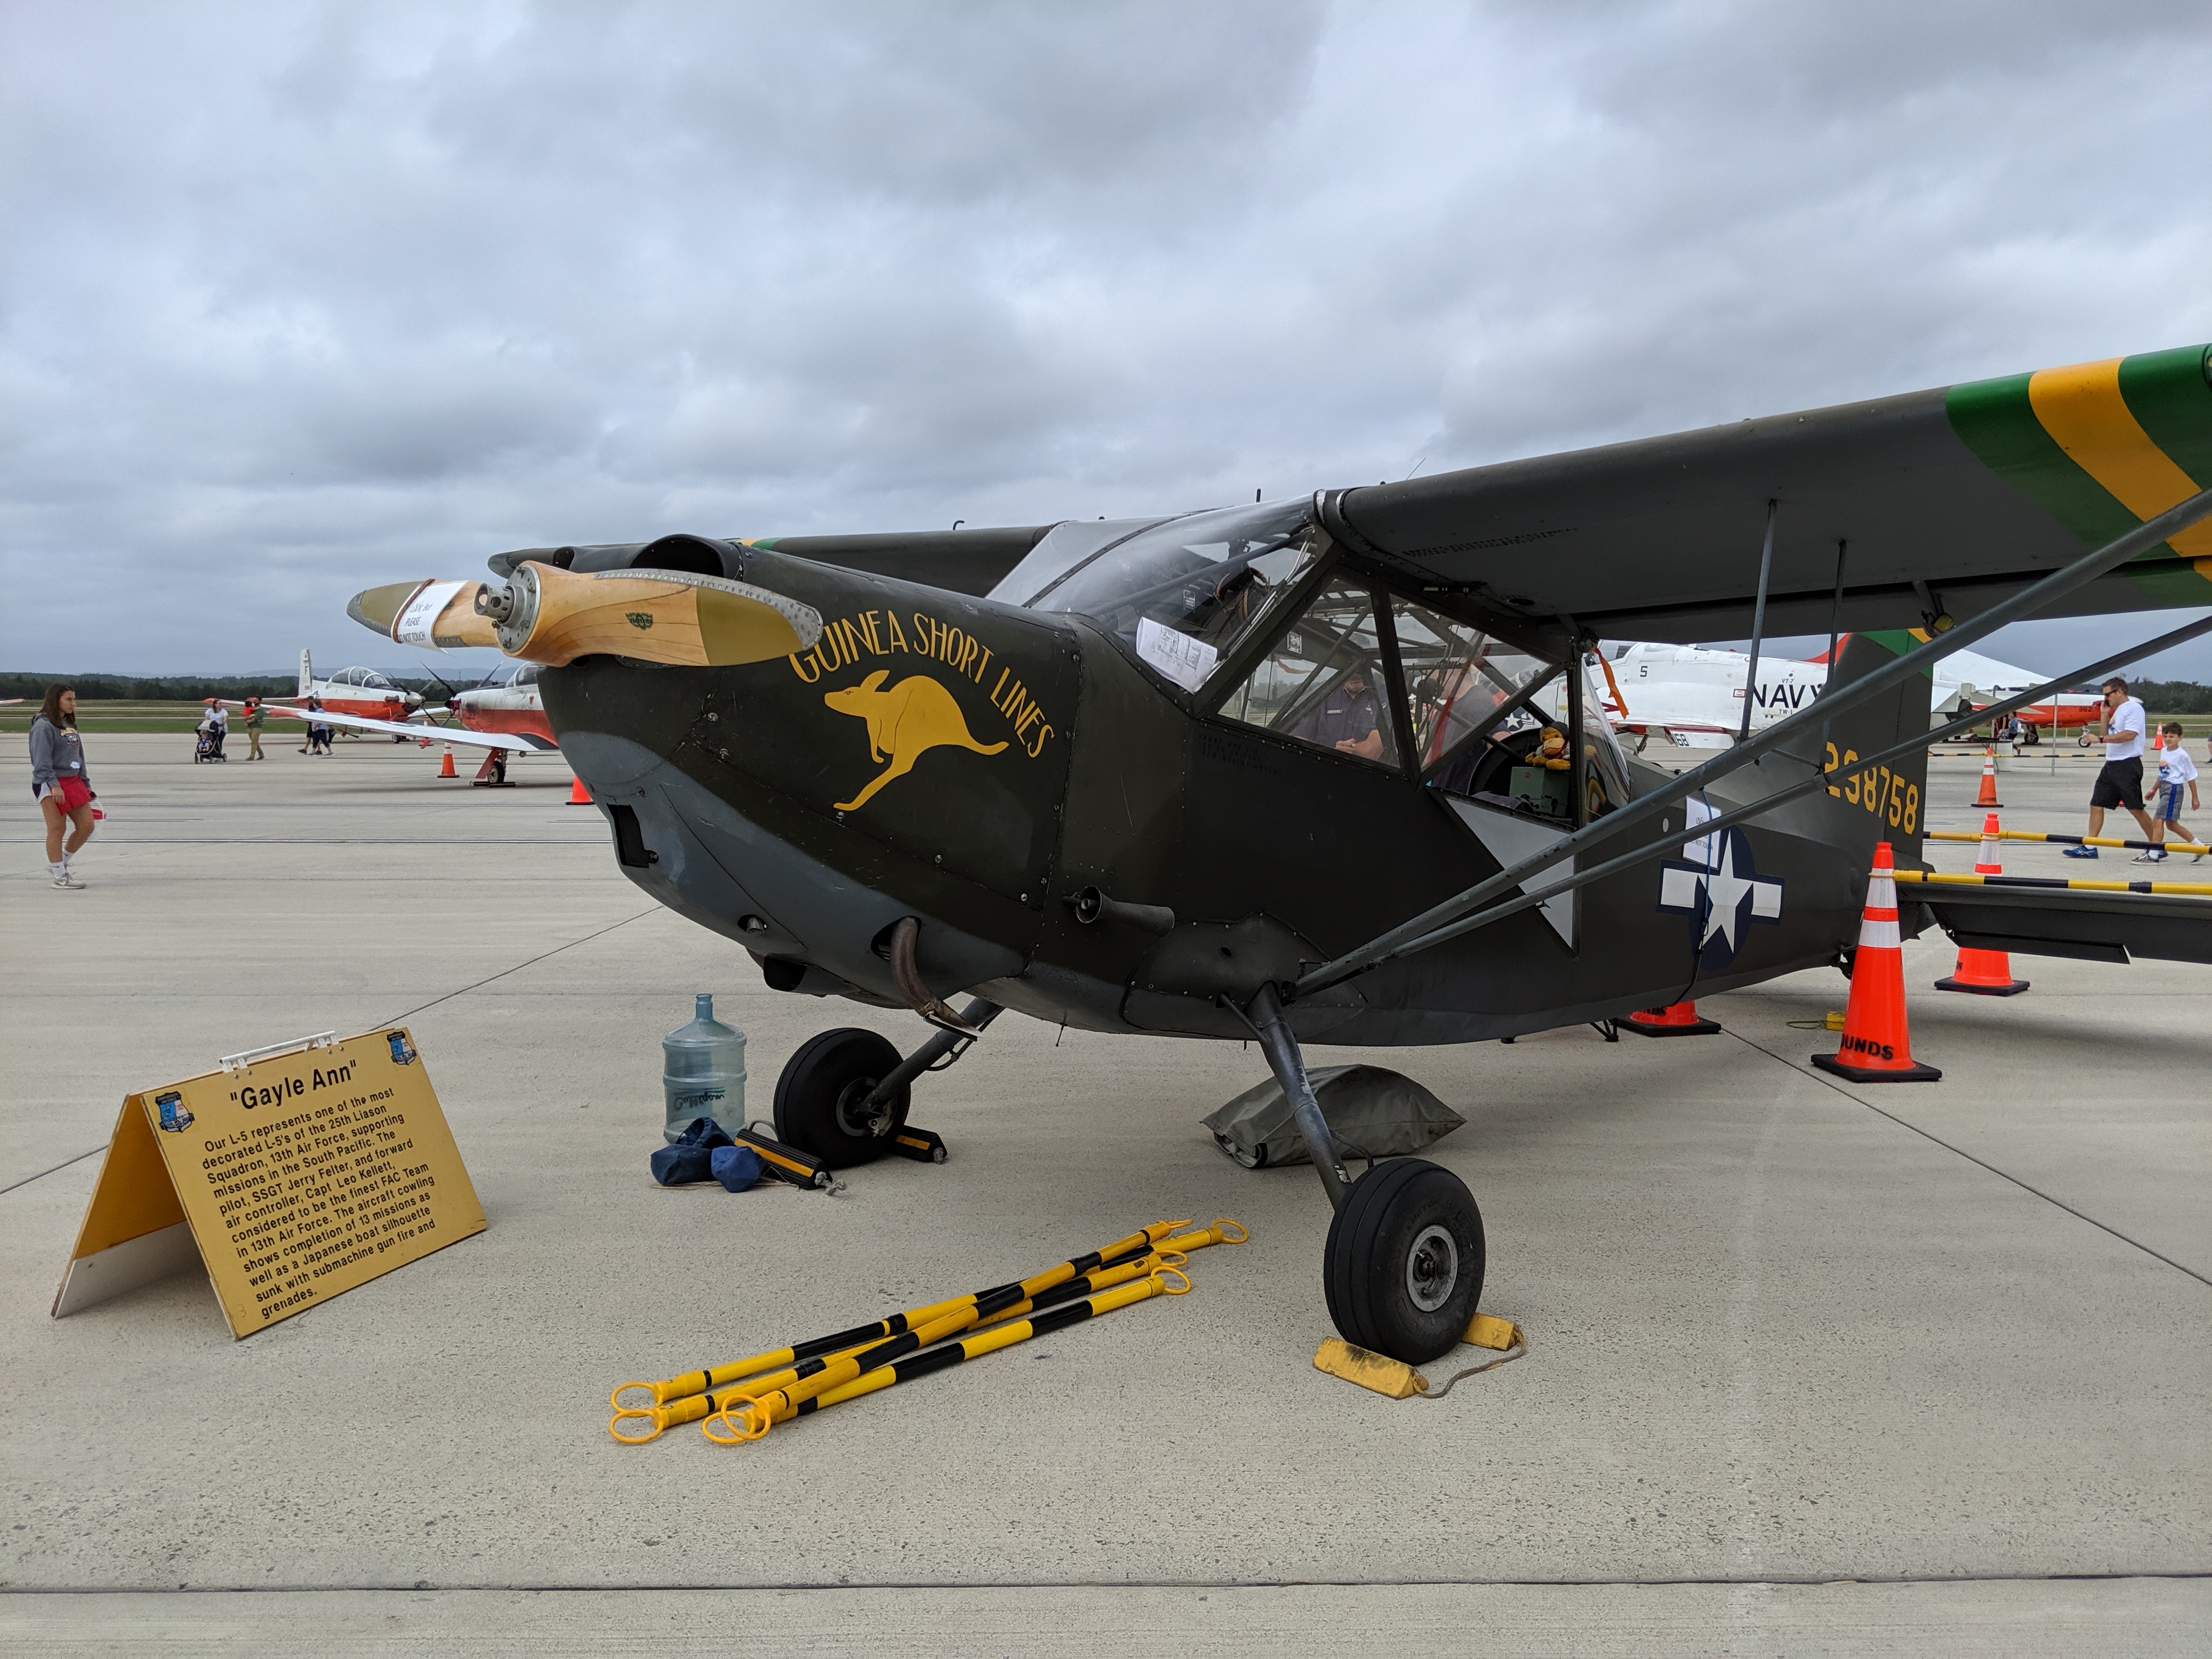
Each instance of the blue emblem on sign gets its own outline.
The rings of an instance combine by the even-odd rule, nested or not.
[[[180,1133],[194,1121],[194,1116],[184,1104],[179,1092],[171,1091],[156,1096],[155,1100],[161,1129],[167,1132]]]
[[[404,1065],[413,1063],[418,1056],[404,1031],[394,1030],[386,1033],[391,1058],[395,1064]]]
[[[1662,860],[1658,908],[1690,917],[1700,972],[1724,970],[1738,955],[1750,924],[1778,924],[1783,908],[1783,880],[1757,872],[1747,835],[1737,827],[1711,834],[1685,850],[1694,852],[1702,845],[1706,854],[1703,861]]]

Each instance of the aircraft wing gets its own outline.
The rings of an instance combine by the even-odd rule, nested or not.
[[[1768,503],[1777,502],[1775,550],[1765,627],[1771,635],[1924,626],[1932,609],[1964,619],[2212,484],[2212,347],[2188,347],[1334,493],[1323,496],[1323,521],[1350,544],[1429,582],[1470,588],[1539,617],[1568,616],[1610,636],[1680,642],[1749,635]],[[2072,615],[2212,604],[2212,521],[2204,521],[2075,594],[2062,608]],[[1842,607],[1833,606],[1839,543],[1845,543]]]
[[[1899,892],[1925,903],[1947,933],[1962,947],[2124,963],[2135,957],[2212,964],[2212,898],[2135,892],[2088,892],[2027,888],[1911,884]]]
[[[273,705],[263,705],[267,713],[331,725],[477,747],[526,752],[549,751],[558,745],[532,735],[474,732],[460,726],[436,725],[424,721],[398,722],[363,716]]]

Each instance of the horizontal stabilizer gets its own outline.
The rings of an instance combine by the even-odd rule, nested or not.
[[[1899,896],[1914,896],[1927,904],[1939,923],[1961,947],[2123,963],[2135,957],[2212,964],[2212,898],[2142,893],[2089,893],[2057,890],[1977,887],[1969,889],[1905,889]]]

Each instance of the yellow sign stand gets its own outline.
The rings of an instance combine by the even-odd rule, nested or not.
[[[59,1318],[200,1261],[236,1337],[242,1338],[486,1228],[483,1213],[409,1031],[398,1027],[337,1041],[332,1034],[227,1058],[221,1070],[126,1097],[52,1311]]]

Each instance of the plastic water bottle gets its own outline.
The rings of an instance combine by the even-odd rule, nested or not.
[[[690,1121],[701,1116],[712,1117],[724,1130],[733,1133],[744,1126],[744,1088],[745,1036],[741,1030],[714,1019],[712,994],[699,994],[696,1000],[696,1018],[664,1036],[665,1140],[673,1144]]]

